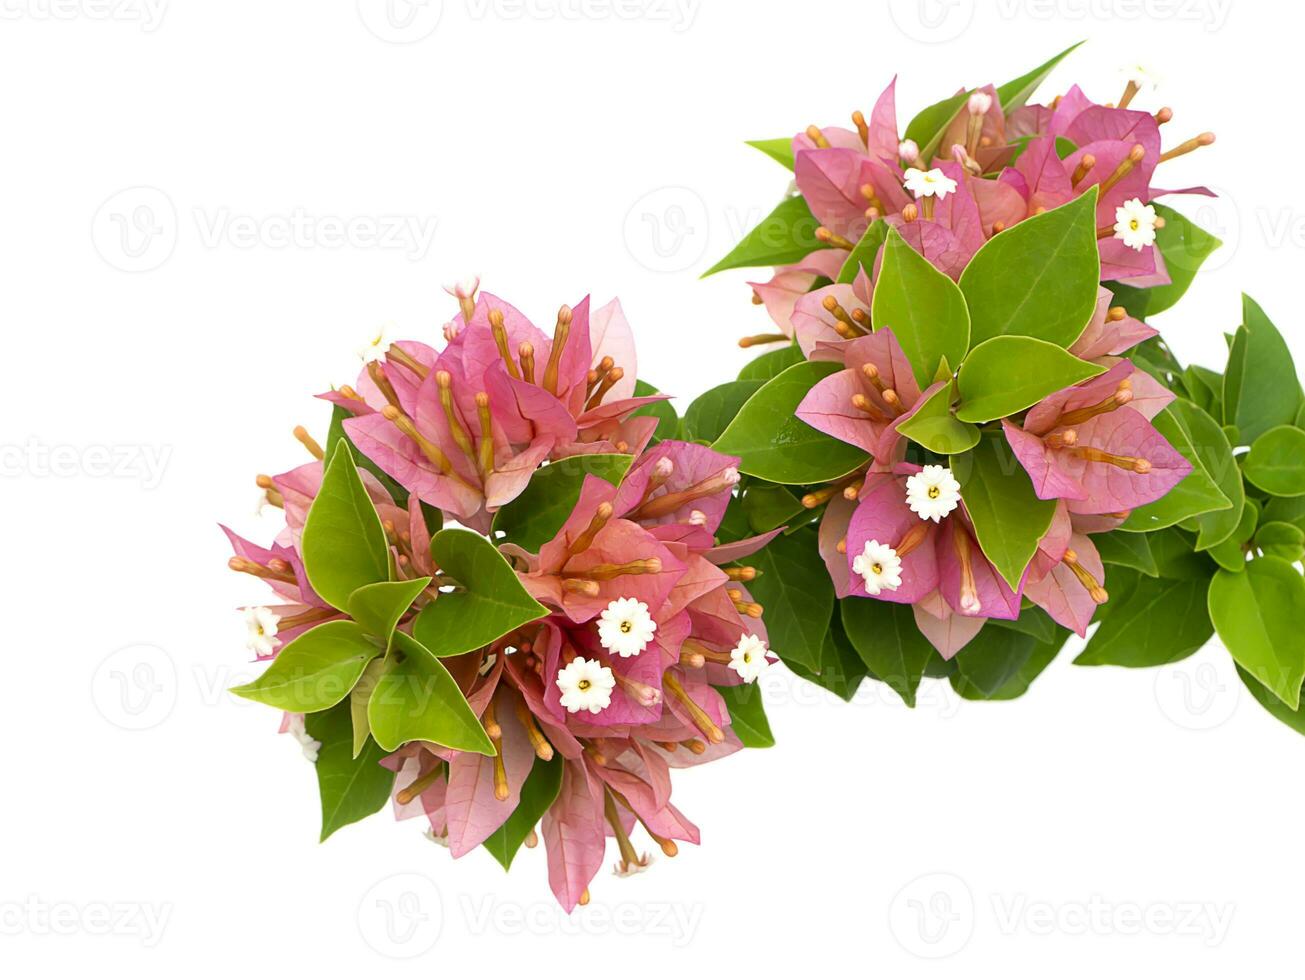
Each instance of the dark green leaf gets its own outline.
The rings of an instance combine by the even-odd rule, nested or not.
[[[1134,588],[1126,592],[1112,591],[1111,598],[1100,610],[1101,623],[1081,654],[1073,661],[1079,665],[1113,665],[1129,667],[1150,667],[1174,662],[1193,654],[1208,641],[1213,631],[1205,606],[1206,581],[1200,579],[1180,580],[1139,578]]]
[[[775,743],[764,708],[760,687],[754,683],[741,685],[720,687],[716,689],[725,702],[731,718],[731,727],[746,748],[771,748]]]
[[[833,586],[817,548],[815,530],[805,529],[790,536],[780,536],[748,560],[760,573],[749,585],[749,591],[763,607],[773,649],[788,662],[800,664],[818,671],[834,602]]]
[[[1159,570],[1150,545],[1150,535],[1130,532],[1115,531],[1096,535],[1092,539],[1098,550],[1102,560],[1107,565],[1117,565],[1131,568],[1151,577],[1159,577]]]
[[[689,440],[710,443],[715,441],[734,418],[743,405],[763,384],[762,379],[728,382],[710,389],[692,402],[684,412],[684,435]]]
[[[386,753],[370,740],[355,759],[352,747],[352,729],[348,705],[339,705],[327,711],[309,714],[305,718],[305,728],[308,734],[320,743],[315,768],[319,786],[322,818],[320,840],[324,841],[340,828],[360,820],[380,810],[389,802],[395,773],[379,764]]]
[[[560,790],[564,764],[563,758],[558,754],[548,761],[536,760],[521,789],[520,802],[507,821],[487,838],[484,845],[505,870],[509,870],[516,853],[557,797]]]
[[[566,522],[578,502],[585,477],[592,475],[618,486],[631,464],[632,456],[611,454],[583,454],[554,461],[539,469],[519,496],[496,512],[493,523],[494,532],[503,534],[506,541],[516,544],[530,552],[537,552],[540,546],[554,537]]]
[[[915,706],[917,688],[935,649],[917,628],[911,605],[853,596],[839,600],[844,628],[852,645],[875,677],[892,687],[909,707]]]
[[[730,253],[705,273],[704,277],[727,269],[791,264],[826,246],[814,236],[819,224],[801,195],[786,198],[732,249]]]
[[[1010,681],[1026,663],[1038,645],[1038,640],[1033,636],[1006,629],[993,628],[989,625],[985,627],[954,656],[958,676],[967,684],[986,696],[992,695]]]

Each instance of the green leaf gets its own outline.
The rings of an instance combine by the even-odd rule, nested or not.
[[[321,624],[305,632],[283,647],[261,676],[252,682],[231,689],[236,695],[291,712],[319,712],[334,706],[345,698],[358,680],[369,661],[381,652],[358,624],[342,619]]]
[[[1254,300],[1243,295],[1243,324],[1235,334],[1224,379],[1223,398],[1225,423],[1236,425],[1244,441],[1250,444],[1272,428],[1293,423],[1301,406],[1301,390],[1290,351],[1280,333]]]
[[[1103,373],[1106,368],[1080,359],[1053,343],[1025,336],[997,336],[978,344],[961,365],[957,381],[961,398],[955,417],[964,422],[986,422],[1011,416],[1032,406],[1049,394]]]
[[[518,806],[504,823],[485,840],[484,845],[505,870],[509,870],[516,853],[556,798],[560,790],[565,760],[559,755],[555,755],[552,759],[545,761],[536,759],[528,776],[522,786]]]
[[[826,246],[814,236],[819,224],[801,195],[786,198],[733,248],[731,252],[705,273],[705,277],[727,269],[791,264]]]
[[[749,486],[742,500],[742,508],[747,517],[750,530],[755,533],[764,533],[782,525],[803,512],[805,508],[799,499],[784,486],[757,482]]]
[[[432,540],[432,552],[436,566],[462,586],[459,590],[444,593],[419,613],[413,624],[413,636],[436,657],[455,656],[486,646],[520,626],[547,615],[548,611],[525,590],[514,570],[490,542],[475,532],[450,527],[439,532]]]
[[[898,432],[932,452],[942,455],[955,455],[966,451],[977,445],[981,436],[978,427],[969,423],[959,421],[952,412],[952,403],[955,397],[955,383],[942,387],[916,408],[911,417],[899,423],[897,427]]]
[[[916,693],[926,665],[934,653],[933,647],[918,629],[911,606],[877,599],[853,596],[840,600],[844,628],[851,643],[875,677],[892,687],[909,707],[915,707]]]
[[[1159,569],[1151,548],[1149,535],[1126,532],[1116,530],[1108,533],[1094,535],[1092,539],[1098,550],[1104,564],[1121,566],[1131,568],[1151,577],[1159,577]]]
[[[491,756],[495,754],[493,746],[456,682],[441,662],[417,640],[403,633],[395,633],[394,640],[396,653],[387,670],[377,681],[368,705],[368,719],[373,736],[381,748],[392,752],[409,741],[428,741],[459,750]]]
[[[966,90],[935,103],[920,111],[908,124],[903,138],[914,141],[920,149],[920,158],[925,161],[931,161],[946,129],[968,99],[971,90]]]
[[[985,696],[991,696],[1018,674],[1038,645],[1038,640],[1031,635],[986,626],[953,657],[959,678]]]
[[[399,621],[412,604],[431,582],[430,576],[411,580],[375,583],[363,586],[353,592],[347,602],[350,617],[387,648],[391,637]]]
[[[912,367],[915,378],[922,389],[933,381],[940,362],[960,363],[969,349],[970,323],[965,297],[953,281],[908,244],[895,229],[890,229],[883,247],[884,254],[872,301],[872,322],[875,330],[891,329]]]
[[[799,664],[785,661],[785,666],[798,676],[848,702],[852,700],[869,673],[866,667],[848,639],[842,626],[840,610],[835,605],[821,652],[821,660],[818,670],[812,670]],[[782,658],[782,652],[772,650]]]
[[[1214,511],[1231,509],[1233,504],[1208,473],[1186,430],[1171,410],[1175,402],[1152,419],[1152,424],[1178,452],[1192,464],[1193,470],[1163,497],[1140,508],[1135,508],[1121,526],[1124,531],[1155,531],[1175,525],[1190,518]]]
[[[653,443],[667,439],[675,439],[679,437],[680,424],[677,412],[668,399],[640,407],[631,413],[631,417],[651,416],[659,419],[658,425],[653,434]],[[634,397],[645,397],[662,393],[657,388],[639,378],[635,384]]]
[[[836,282],[844,284],[852,284],[863,268],[873,281],[873,273],[876,257],[887,236],[889,227],[883,220],[877,219],[868,226],[862,237],[849,254],[838,275]]]
[[[1259,704],[1275,718],[1301,734],[1305,734],[1305,705],[1300,705],[1295,709],[1291,709],[1274,694],[1239,665],[1236,669],[1241,680]]]
[[[1220,638],[1236,662],[1294,710],[1299,706],[1301,684],[1305,676],[1305,632],[1300,628],[1305,616],[1305,581],[1292,565],[1276,557],[1264,557],[1248,563],[1244,571],[1235,573],[1222,569],[1216,572],[1209,588],[1209,612]]]
[[[759,150],[789,170],[793,171],[795,164],[795,157],[792,138],[778,138],[762,140],[745,141],[747,145],[751,146]]]
[[[339,404],[333,404],[331,418],[324,450],[325,458],[331,459],[342,441],[347,444],[357,464],[372,473],[387,491],[398,506],[406,508],[409,496],[408,491],[395,481],[376,464],[362,453],[349,438],[343,427],[343,421],[354,416]],[[438,509],[423,503],[422,509],[439,516],[439,520],[434,523],[437,528],[442,520],[442,516]]]
[[[1180,580],[1139,578],[1132,590],[1123,591],[1111,590],[1111,597],[1100,611],[1100,625],[1074,663],[1078,665],[1112,665],[1128,667],[1151,667],[1178,661],[1199,650],[1214,632],[1204,605],[1207,582],[1203,579]]]
[[[1041,642],[1051,642],[1056,635],[1057,625],[1045,611],[1036,606],[1028,604],[1026,599],[1018,620],[1006,620],[992,619],[988,621],[988,625],[997,628],[1010,630],[1028,635]]]
[[[324,473],[319,491],[305,519],[300,550],[309,582],[319,595],[337,609],[347,610],[349,596],[361,586],[390,579],[390,556],[387,538],[378,514],[361,481],[347,443],[339,442]]]
[[[1095,226],[1096,192],[1094,188],[1058,208],[1027,219],[993,237],[980,248],[963,271],[959,285],[967,300],[971,321],[971,343],[978,344],[993,337],[1014,335],[1033,337],[1067,349],[1080,336],[1095,310],[1100,268]]]
[[[789,367],[803,362],[805,358],[800,348],[794,343],[788,346],[769,351],[753,359],[740,371],[737,380],[741,381],[756,380],[767,381],[776,376]]]
[[[1227,539],[1236,529],[1241,518],[1245,497],[1242,478],[1227,437],[1217,422],[1191,402],[1179,399],[1170,404],[1168,411],[1183,428],[1189,444],[1205,471],[1218,486],[1222,495],[1230,502],[1231,507],[1218,509],[1194,517],[1197,533],[1196,550],[1205,550]]]
[[[1031,481],[1002,438],[991,437],[984,440],[970,453],[952,459],[952,469],[961,486],[961,497],[973,525],[981,550],[1012,589],[1017,589],[1024,572],[1037,549],[1038,542],[1049,528],[1056,509],[1056,500],[1038,500]]]
[[[764,382],[759,379],[728,382],[708,390],[693,401],[684,412],[684,435],[689,440],[710,443],[715,441],[734,418],[743,405],[761,386]]]
[[[775,743],[765,711],[760,687],[754,683],[716,688],[724,701],[729,712],[733,731],[746,748],[771,748]]]
[[[1305,555],[1305,531],[1296,525],[1277,521],[1264,523],[1254,534],[1254,546],[1262,550],[1265,555],[1271,555],[1290,562],[1300,561]]]
[[[847,474],[865,462],[869,454],[816,430],[795,416],[797,407],[817,382],[841,369],[837,363],[807,361],[790,367],[767,383],[750,398],[713,446],[716,451],[741,458],[740,471],[746,474],[781,484],[807,484],[827,482]]]
[[[1258,524],[1259,514],[1259,506],[1252,498],[1245,501],[1238,527],[1228,538],[1207,550],[1208,555],[1220,566],[1231,571],[1241,571],[1245,565],[1248,546]]]
[[[598,477],[613,485],[618,485],[631,465],[632,456],[613,454],[583,454],[554,461],[537,470],[522,494],[496,512],[492,526],[495,533],[501,533],[505,540],[533,553],[556,535],[570,516],[579,499],[585,477],[591,475]]]
[[[999,701],[1013,700],[1024,695],[1033,681],[1046,669],[1064,647],[1066,639],[1071,635],[1068,630],[1058,627],[1050,641],[1036,643],[1024,662],[1005,683],[995,690],[986,694],[970,683],[958,672],[952,674],[949,679],[955,691],[962,697],[968,700]],[[990,620],[989,627],[1000,621]]]
[[[1277,521],[1292,524],[1305,531],[1305,498],[1273,498],[1268,501],[1263,510],[1263,518],[1264,522]]]
[[[368,663],[363,673],[349,694],[349,704],[353,733],[353,756],[357,758],[369,742],[371,734],[368,712],[368,705],[377,682],[389,666],[384,658],[378,657]]]
[[[395,776],[394,772],[379,764],[385,753],[373,742],[368,742],[360,753],[353,753],[350,714],[347,705],[340,705],[328,711],[308,714],[305,718],[305,728],[308,734],[320,743],[315,768],[318,781],[322,815],[320,840],[324,841],[342,827],[360,820],[380,810],[389,802]]]
[[[1208,256],[1222,244],[1219,239],[1205,231],[1178,212],[1164,205],[1154,204],[1157,214],[1164,218],[1164,225],[1156,230],[1156,246],[1163,256],[1165,265],[1171,280],[1169,284],[1150,288],[1147,313],[1152,315],[1171,308],[1185,294],[1200,267]]]
[[[754,599],[763,605],[771,646],[786,660],[816,670],[820,667],[822,650],[834,604],[833,586],[818,550],[815,529],[804,529],[791,535],[778,537],[748,561],[760,574],[747,586]]]
[[[1295,497],[1305,495],[1305,432],[1292,425],[1282,425],[1269,430],[1253,442],[1243,464],[1246,479],[1269,494],[1280,497]]]
[[[1051,72],[1064,58],[1085,42],[1081,41],[1070,46],[1052,58],[1025,74],[1002,85],[997,88],[998,99],[1005,115],[1009,116],[1015,110],[1022,107]]]

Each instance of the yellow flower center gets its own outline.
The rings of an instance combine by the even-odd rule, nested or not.
[[[627,634],[631,632],[633,627],[632,621],[627,620],[623,620],[620,625],[619,628],[621,632]]]
[[[937,499],[941,492],[940,486],[935,485],[929,487],[927,494],[930,499]]]
[[[577,686],[579,690],[583,691],[587,691],[591,686],[591,682],[587,679],[583,679],[579,681]]]

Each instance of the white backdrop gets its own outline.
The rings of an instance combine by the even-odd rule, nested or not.
[[[0,124],[4,139],[0,255],[7,361],[3,431],[4,813],[0,849],[0,965],[9,976],[88,970],[140,978],[292,969],[345,976],[411,956],[421,974],[649,976],[669,970],[768,976],[833,967],[852,976],[1008,975],[1255,975],[1294,957],[1299,941],[1304,741],[1254,706],[1217,648],[1164,671],[1053,666],[1018,703],[964,704],[930,681],[914,713],[877,689],[846,706],[776,670],[766,679],[779,746],[681,776],[678,804],[703,827],[705,843],[635,879],[596,878],[590,908],[567,920],[549,897],[542,852],[525,852],[510,878],[483,852],[458,861],[385,813],[318,846],[314,775],[271,711],[221,693],[249,674],[236,605],[259,598],[257,583],[227,571],[219,518],[254,537],[273,534],[275,519],[255,517],[253,476],[302,462],[292,425],[326,426],[317,391],[352,378],[365,333],[384,320],[429,339],[454,309],[439,284],[468,272],[542,320],[562,301],[620,296],[641,340],[640,374],[685,399],[732,376],[746,358],[734,339],[766,328],[740,273],[696,280],[783,192],[785,172],[741,141],[779,136],[865,108],[896,71],[901,118],[959,86],[1012,77],[1080,37],[1091,41],[1052,77],[1053,91],[1077,79],[1101,100],[1116,98],[1121,64],[1140,60],[1165,78],[1147,106],[1173,105],[1172,140],[1213,128],[1219,144],[1173,165],[1171,184],[1206,183],[1225,194],[1198,215],[1229,242],[1179,308],[1157,319],[1181,356],[1217,364],[1243,288],[1258,297],[1303,357],[1299,297],[1304,235],[1298,8],[1243,0],[915,0],[880,4],[698,0],[283,1],[4,0],[0,4]]]

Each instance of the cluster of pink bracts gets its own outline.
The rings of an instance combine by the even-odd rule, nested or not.
[[[699,830],[671,804],[671,770],[720,759],[741,747],[717,687],[747,683],[770,661],[761,611],[745,587],[756,571],[732,565],[765,545],[774,533],[718,547],[714,537],[738,479],[737,460],[691,443],[665,441],[644,452],[656,420],[629,415],[648,400],[632,398],[634,353],[619,306],[612,304],[590,319],[587,300],[562,314],[551,342],[510,306],[489,295],[463,297],[465,314],[446,329],[450,342],[440,353],[408,340],[391,346],[383,360],[370,361],[356,386],[323,396],[357,414],[344,425],[362,451],[410,492],[409,506],[400,508],[370,472],[358,470],[390,536],[397,567],[408,577],[435,574],[421,501],[484,530],[494,510],[515,498],[546,458],[589,452],[639,453],[619,487],[588,475],[574,511],[555,537],[533,554],[512,545],[501,546],[527,588],[551,613],[481,650],[444,660],[498,750],[495,758],[412,742],[383,760],[396,773],[394,807],[399,819],[422,815],[457,858],[480,845],[512,815],[535,759],[564,759],[561,791],[541,822],[552,890],[567,911],[587,900],[589,883],[601,866],[609,835],[620,847],[619,874],[635,872],[648,864],[629,840],[636,821],[668,856],[680,841],[699,842]],[[322,479],[321,450],[300,434],[320,460],[261,481],[271,501],[284,507],[287,526],[266,550],[227,531],[235,551],[232,567],[263,577],[283,601],[268,611],[280,620],[262,660],[309,627],[340,616],[308,584],[297,549],[305,518]],[[607,638],[614,611],[643,633],[641,642]]]
[[[1158,164],[1213,142],[1213,134],[1203,133],[1162,154],[1160,130],[1173,116],[1167,107],[1154,114],[1127,108],[1139,86],[1131,82],[1117,106],[1094,103],[1075,85],[1051,105],[1025,105],[1006,116],[994,86],[978,88],[941,138],[933,161],[923,160],[920,147],[898,135],[893,81],[878,99],[868,119],[854,113],[855,130],[811,127],[793,139],[796,187],[821,225],[821,245],[795,264],[777,269],[770,281],[750,284],[780,330],[804,343],[803,334],[838,324],[823,305],[824,291],[809,292],[819,278],[836,279],[851,247],[876,218],[882,218],[921,254],[954,279],[988,238],[1026,218],[1057,207],[1096,187],[1102,281],[1116,281],[1141,288],[1170,282],[1160,251],[1150,247],[1140,248],[1114,233],[1119,208],[1132,200],[1147,204],[1164,195],[1180,193],[1211,194],[1203,186],[1170,191],[1152,185]],[[956,186],[949,194],[916,198],[908,187],[908,170],[934,167]],[[1057,138],[1068,140],[1076,148],[1062,160],[1057,151]]]

